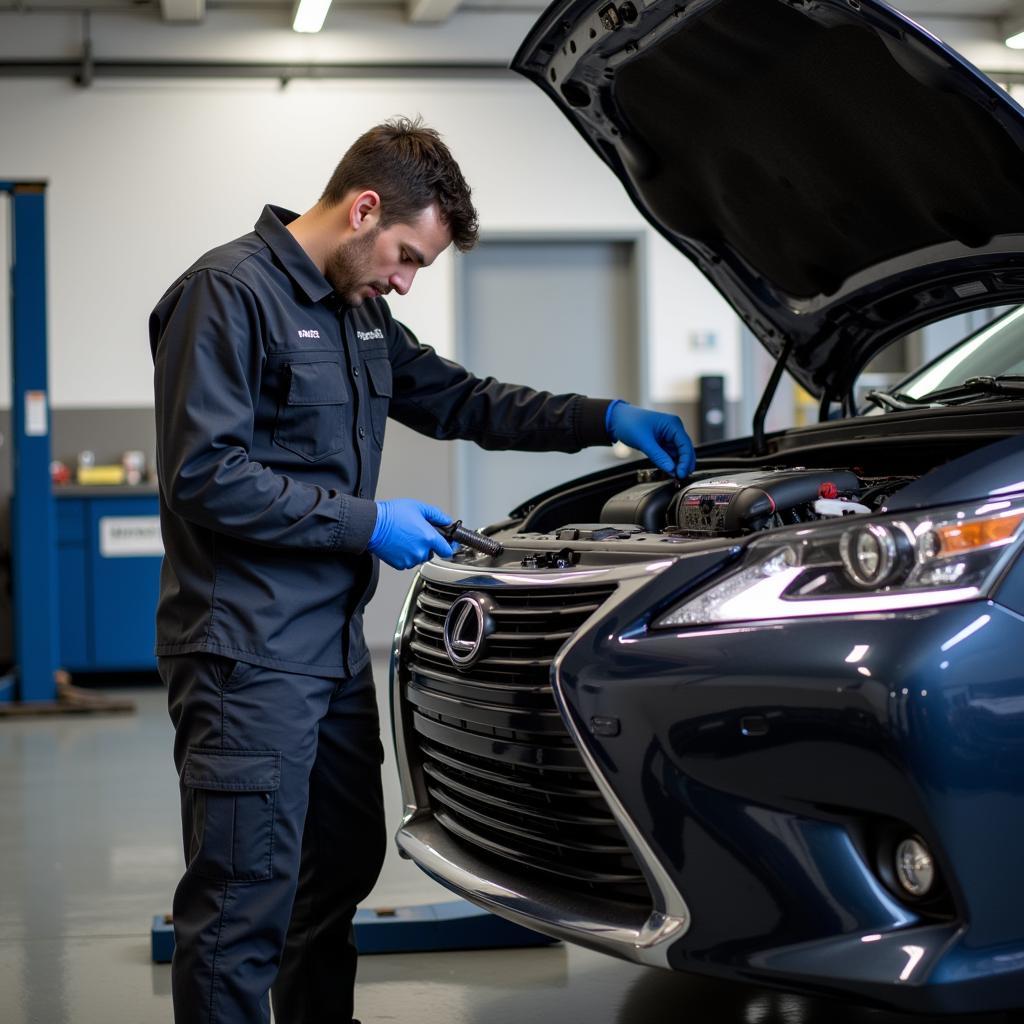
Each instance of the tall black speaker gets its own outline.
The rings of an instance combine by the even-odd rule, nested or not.
[[[719,375],[707,375],[699,377],[699,443],[719,441],[725,438],[726,428],[725,378]]]

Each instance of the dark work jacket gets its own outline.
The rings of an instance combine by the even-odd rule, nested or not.
[[[377,559],[364,551],[376,521],[375,491],[387,416],[431,437],[469,439],[488,449],[576,451],[590,444],[610,443],[603,423],[608,401],[548,393],[477,377],[418,342],[379,298],[351,308],[343,303],[285,226],[296,214],[267,206],[253,232],[207,253],[170,287],[151,314],[149,328],[154,361],[161,523],[165,548],[157,622],[158,656],[204,651],[285,671],[343,677],[359,672],[369,658],[362,634],[362,612],[376,585]]]

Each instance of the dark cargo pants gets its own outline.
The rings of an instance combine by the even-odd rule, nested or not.
[[[174,759],[179,772],[186,869],[174,896],[173,912],[176,949],[171,971],[175,1024],[252,1024],[269,1021],[268,990],[272,992],[277,1024],[348,1024],[352,1017],[356,956],[351,924],[356,905],[371,891],[383,861],[385,842],[380,774],[382,751],[372,675],[369,667],[350,681],[291,674],[202,653],[160,658],[159,670],[169,689],[169,711],[175,727]]]

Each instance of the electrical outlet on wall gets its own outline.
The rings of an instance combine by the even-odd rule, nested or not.
[[[691,351],[712,351],[718,348],[718,338],[716,332],[711,330],[690,330],[687,335],[688,346]]]

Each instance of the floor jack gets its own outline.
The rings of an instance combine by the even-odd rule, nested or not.
[[[357,910],[354,922],[356,942],[360,955],[542,946],[554,944],[556,940],[501,918],[464,900],[456,900],[425,905]],[[151,936],[152,961],[156,963],[170,963],[174,948],[173,922],[169,914],[153,917]]]

